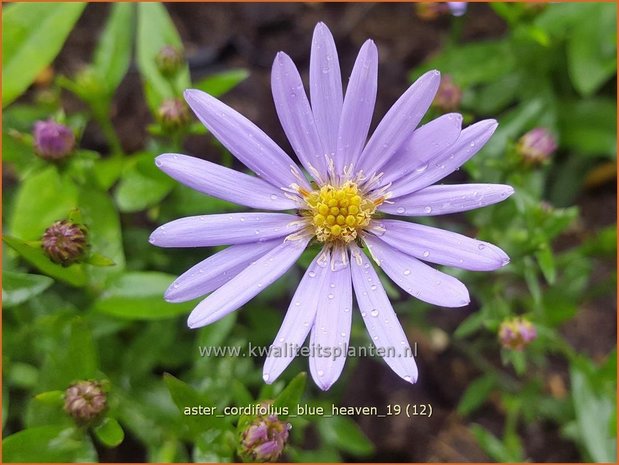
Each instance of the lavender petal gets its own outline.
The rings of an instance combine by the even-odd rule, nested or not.
[[[339,126],[337,145],[337,154],[335,158],[336,173],[342,174],[344,167],[350,164],[356,165],[366,142],[373,115],[377,91],[378,63],[378,55],[377,48],[372,40],[367,40],[361,48],[354,65],[346,91]]]
[[[404,290],[416,298],[431,304],[447,307],[460,307],[468,305],[470,299],[466,287],[457,279],[439,271],[408,255],[394,248],[376,236],[366,234],[364,239],[377,263],[394,282]]]
[[[461,212],[480,208],[500,202],[506,199],[515,192],[510,185],[494,184],[458,184],[456,185],[433,185],[407,195],[390,199],[390,203],[380,205],[379,210],[388,213],[406,216],[433,216]]]
[[[440,72],[433,70],[422,75],[393,105],[381,121],[361,154],[358,168],[370,176],[375,173],[386,164],[407,139],[412,136],[414,130],[428,109],[438,89],[440,82]]]
[[[271,139],[253,123],[230,107],[213,97],[201,91],[192,89],[185,91],[184,95],[187,102],[199,119],[220,142],[240,161],[262,178],[277,187],[287,187],[294,183],[301,184],[305,187],[309,187],[306,181],[295,176],[292,171],[301,172],[293,160]]]
[[[456,142],[436,156],[422,169],[418,169],[394,181],[389,190],[394,198],[417,191],[433,184],[450,174],[461,166],[478,152],[493,134],[498,124],[495,120],[483,120],[464,129]]]
[[[318,265],[320,254],[311,263],[296,290],[279,331],[271,347],[271,353],[267,357],[263,370],[263,379],[269,384],[276,380],[294,358],[293,350],[302,346],[314,323],[319,302],[319,298],[328,269],[327,267]]]
[[[323,390],[328,390],[339,377],[343,369],[346,357],[351,328],[352,289],[350,267],[348,263],[346,266],[334,272],[329,268],[322,287],[319,293],[319,303],[314,324],[311,330],[310,343],[312,348],[320,347],[323,352],[326,348],[331,352],[328,357],[326,353],[313,353],[310,357],[310,372],[317,385]],[[336,350],[342,352],[336,354]]]
[[[386,230],[379,238],[386,243],[406,254],[428,262],[476,271],[489,271],[497,269],[509,264],[509,257],[499,248],[489,243],[470,238],[460,234],[428,226],[396,220],[384,220],[379,223]]]
[[[264,255],[281,243],[284,240],[280,238],[261,243],[253,243],[233,245],[203,260],[178,277],[165,293],[164,298],[169,302],[185,302],[210,293],[229,281],[246,268],[253,261]]]
[[[462,115],[455,113],[450,113],[435,119],[415,130],[410,138],[396,152],[387,165],[384,166],[384,175],[379,186],[394,182],[412,172],[425,170],[429,162],[440,153],[456,142],[461,132]]]
[[[319,22],[314,29],[310,59],[310,89],[311,105],[317,129],[327,153],[335,155],[343,100],[341,75],[337,51],[332,34],[324,23]]]
[[[322,177],[327,174],[326,153],[321,141],[311,108],[305,92],[301,78],[296,67],[288,55],[280,51],[276,56],[272,67],[271,82],[273,97],[279,119],[291,145],[304,167],[311,173],[311,167],[317,170]]]
[[[418,375],[417,368],[410,345],[377,274],[369,260],[357,245],[352,242],[351,249],[351,260],[352,280],[357,301],[365,324],[373,344],[379,350],[383,350],[386,355],[382,359],[402,378],[408,382],[415,383]]]
[[[291,241],[285,241],[251,264],[235,277],[212,293],[193,310],[188,319],[188,327],[193,328],[205,326],[236,310],[265,289],[287,271],[293,265],[303,252],[310,239],[309,238]]]
[[[198,158],[177,154],[164,154],[154,159],[157,167],[176,180],[202,193],[238,204],[253,208],[271,210],[285,210],[297,208],[296,203],[285,197],[283,191],[260,179]]]
[[[260,242],[285,236],[299,230],[302,225],[298,223],[298,216],[280,213],[229,213],[187,217],[172,221],[159,227],[152,233],[149,240],[151,244],[161,247],[201,247]]]

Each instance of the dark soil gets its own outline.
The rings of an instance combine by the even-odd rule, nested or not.
[[[381,4],[362,3],[354,4],[211,4],[178,3],[167,5],[183,39],[194,79],[232,66],[250,69],[250,78],[224,97],[224,101],[252,120],[284,148],[292,152],[277,119],[270,92],[270,68],[276,52],[283,50],[291,56],[307,80],[312,31],[317,21],[324,21],[333,32],[338,48],[343,74],[348,76],[360,45],[369,37],[378,44],[380,60],[376,116],[380,118],[408,85],[407,72],[439,49],[448,33],[449,16],[426,23],[416,17],[414,6],[409,3]],[[411,328],[409,335],[420,344],[418,364],[423,375],[414,389],[394,389],[396,376],[379,363],[369,359],[360,360],[344,394],[343,405],[432,404],[434,410],[431,418],[410,419],[403,416],[378,420],[368,417],[357,418],[361,427],[376,445],[376,454],[369,460],[402,462],[451,461],[489,461],[467,427],[467,421],[454,414],[461,393],[478,374],[461,351],[453,347],[438,351],[424,334]],[[616,338],[616,305],[612,297],[589,302],[574,320],[565,325],[564,332],[576,349],[594,357],[602,357],[614,347]],[[128,153],[143,147],[150,116],[144,102],[137,70],[133,67],[120,88],[114,110],[114,123]],[[88,62],[109,5],[90,4],[57,61],[57,72],[71,74]],[[571,443],[563,441],[554,425],[537,425],[521,431],[528,456],[536,462],[577,462],[580,456]],[[578,201],[584,216],[582,228],[589,232],[616,222],[616,187],[611,183],[583,194]],[[484,4],[470,3],[462,35],[464,41],[498,37],[506,31],[506,25]],[[484,425],[498,435],[502,435],[503,415],[491,404],[476,415],[473,421]],[[205,136],[187,141],[186,153],[205,156],[214,150]],[[448,334],[460,323],[465,314],[439,312],[441,316],[435,323]],[[105,144],[97,128],[91,125],[85,133],[83,145],[104,151]],[[561,361],[556,361],[551,371],[556,374],[555,382],[567,384],[566,370]],[[596,269],[595,280],[607,279],[616,267],[614,263],[607,263]],[[139,459],[128,451],[126,456],[102,456],[103,460]],[[67,106],[79,105],[68,97]]]

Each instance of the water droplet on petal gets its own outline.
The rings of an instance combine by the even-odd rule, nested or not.
[[[370,289],[374,291],[378,288],[377,287],[376,285],[371,285]]]
[[[396,211],[400,214],[404,214],[406,211],[407,210],[403,207],[398,207]]]
[[[426,250],[426,251],[423,252],[423,257],[429,257],[430,253],[430,252]]]
[[[411,377],[409,375],[405,375],[403,378],[405,381],[410,382],[411,382]]]
[[[314,278],[316,275],[317,274],[313,271],[309,271],[308,275],[309,275],[310,278]]]
[[[322,370],[318,370],[317,374],[321,377],[324,376],[324,371]]]
[[[271,194],[270,199],[273,200],[273,201],[278,199],[278,196],[275,194]]]
[[[334,295],[332,294],[328,294],[328,299],[332,300],[334,297]]]
[[[378,317],[379,313],[380,312],[376,309],[374,309],[369,313],[374,317]]]
[[[432,212],[432,208],[430,206],[426,206],[424,209],[424,212],[428,214]]]
[[[268,382],[269,378],[269,374],[264,374],[263,376],[263,380],[266,382]]]
[[[484,250],[486,247],[486,245],[482,243],[481,242],[478,246],[479,251],[480,250]]]
[[[161,160],[157,159],[155,161],[156,166],[159,167],[163,166],[163,164]]]
[[[409,269],[405,269],[407,270],[404,270],[403,274],[407,276],[411,274],[411,270]]]

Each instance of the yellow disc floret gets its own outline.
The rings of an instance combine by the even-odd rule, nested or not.
[[[341,241],[347,243],[356,239],[359,231],[368,225],[377,207],[384,200],[374,201],[367,198],[359,191],[357,184],[349,180],[340,187],[335,187],[328,184],[323,186],[318,190],[310,192],[301,192],[307,205],[306,215],[310,217],[310,222],[313,227],[316,238],[321,242]]]

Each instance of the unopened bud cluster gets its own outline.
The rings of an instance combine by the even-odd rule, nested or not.
[[[503,347],[513,350],[521,351],[533,341],[537,336],[537,332],[535,327],[531,322],[526,319],[521,317],[517,317],[502,322],[499,329],[499,339]]]
[[[190,115],[187,106],[183,101],[176,99],[171,99],[163,102],[159,109],[158,114],[159,119],[163,128],[168,131],[176,131],[187,125],[190,119]]]
[[[49,119],[48,121],[39,121],[35,123],[33,134],[35,153],[40,157],[49,161],[58,161],[68,156],[73,152],[75,145],[75,136],[72,130],[66,126]]]
[[[104,411],[107,405],[107,397],[100,383],[96,381],[79,381],[68,388],[65,392],[65,400],[64,409],[78,424],[89,424],[96,420]]]
[[[517,146],[517,151],[527,163],[534,164],[539,164],[544,162],[549,159],[552,154],[557,150],[557,143],[555,137],[545,128],[538,127],[527,132],[519,140]]]
[[[244,462],[275,462],[282,454],[288,439],[290,426],[289,424],[279,420],[277,415],[273,415],[257,416],[241,434],[241,441],[239,449],[239,454]]]
[[[42,237],[42,246],[45,253],[53,262],[64,266],[68,266],[79,261],[85,254],[87,247],[87,232],[84,226],[73,223],[68,220],[61,220],[54,223],[46,229]]]

